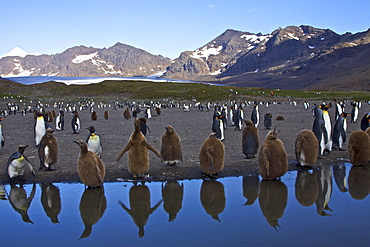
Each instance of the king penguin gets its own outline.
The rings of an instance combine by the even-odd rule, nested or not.
[[[234,121],[236,127],[235,130],[241,130],[242,128],[243,123],[244,113],[242,106],[240,105],[236,111]]]
[[[57,139],[53,134],[54,130],[51,128],[47,128],[45,135],[43,137],[40,142],[38,149],[38,154],[40,162],[40,166],[39,170],[43,169],[44,167],[47,171],[51,171],[51,165],[57,164],[58,156],[58,146]]]
[[[76,109],[73,113],[73,115],[71,123],[72,128],[73,132],[73,134],[78,134],[78,133],[80,129],[80,121],[79,114]]]
[[[151,132],[147,124],[147,119],[142,117],[143,118],[139,118],[140,130],[143,134],[145,137],[147,133],[147,129],[148,130],[150,134]]]
[[[18,180],[21,182],[25,182],[27,180],[23,177],[25,170],[25,169],[29,169],[32,173],[34,177],[35,175],[35,171],[32,165],[24,154],[25,149],[29,146],[27,145],[20,145],[17,152],[13,153],[9,158],[7,164],[7,169],[11,182],[15,182],[13,181]]]
[[[131,114],[129,108],[126,108],[126,111],[125,109],[123,114],[124,118],[128,120],[129,119],[131,119]]]
[[[325,147],[325,143],[324,132],[325,125],[323,117],[321,108],[316,105],[315,106],[312,111],[313,111],[314,120],[312,130],[314,133],[319,142],[318,155],[322,155],[324,151]]]
[[[370,112],[367,113],[362,117],[360,125],[361,130],[366,131],[367,128],[370,127]]]
[[[259,121],[259,116],[258,105],[259,104],[255,103],[251,114],[251,121],[254,123],[255,127],[258,127]]]
[[[200,164],[201,169],[204,175],[210,177],[217,176],[217,175],[224,167],[224,163],[225,149],[224,145],[220,140],[216,138],[216,136],[214,132],[212,132],[209,137],[205,139],[200,150],[199,156]]]
[[[77,171],[80,178],[83,183],[89,188],[101,187],[104,181],[105,175],[105,165],[99,157],[94,153],[88,150],[88,146],[84,140],[74,141],[80,148],[80,153],[78,157],[77,166]]]
[[[221,141],[224,140],[224,130],[223,123],[221,115],[219,115],[213,118],[212,128],[212,132],[216,133],[216,138],[220,139]]]
[[[359,103],[358,101],[354,101],[352,104],[351,117],[351,122],[356,123],[358,117],[359,107]]]
[[[299,165],[304,167],[308,167],[315,163],[316,163],[318,154],[317,151],[319,147],[319,144],[317,139],[315,135],[312,131],[307,129],[302,129],[297,135],[295,141],[295,153],[298,166]]]
[[[344,151],[343,147],[343,143],[347,142],[346,141],[346,136],[347,122],[346,118],[348,114],[349,113],[341,113],[335,123],[333,130],[333,149],[339,149],[340,151]]]
[[[34,133],[36,146],[38,147],[39,144],[42,138],[46,132],[47,125],[44,119],[44,115],[40,112],[39,111],[36,115],[36,119],[34,127]]]
[[[88,144],[88,149],[98,155],[99,158],[101,158],[102,150],[103,150],[102,148],[101,139],[99,135],[95,133],[96,130],[94,126],[90,126],[86,129],[90,132],[86,140],[87,146]]]
[[[2,125],[0,124],[0,153],[1,155],[2,146],[3,148],[5,144],[5,140],[2,129]],[[0,118],[0,122],[4,119],[5,118]]]
[[[264,125],[265,129],[271,129],[272,123],[272,114],[270,113],[266,113],[264,116]]]
[[[328,110],[330,107],[330,105],[326,105],[322,104],[321,107],[323,115],[325,129],[324,127],[325,150],[323,150],[329,153],[330,153],[332,149],[332,136],[331,138],[332,132],[332,128],[329,114]]]
[[[64,130],[64,111],[60,110],[59,114],[56,118],[56,130],[61,131],[59,130]]]
[[[358,131],[353,131],[350,136],[348,146],[348,150],[350,161],[353,165],[360,165],[367,164],[370,160],[370,138],[368,134],[364,131],[360,130],[356,130]]]
[[[145,137],[140,130],[140,121],[135,119],[134,122],[135,130],[131,135],[128,143],[120,153],[117,159],[117,163],[128,150],[128,160],[127,158],[129,172],[133,175],[134,178],[140,177],[144,177],[146,172],[149,170],[149,158],[148,149],[155,153],[162,160],[161,156],[157,150],[147,142]]]
[[[244,120],[246,126],[242,131],[242,151],[243,153],[246,157],[248,159],[254,158],[256,153],[258,152],[259,144],[259,139],[258,130],[254,125],[252,121],[248,120]]]
[[[283,142],[276,137],[280,131],[276,133],[276,126],[274,129],[269,131],[259,151],[258,159],[259,165],[259,172],[264,180],[274,180],[280,177],[285,174],[288,170],[288,163],[287,154]]]
[[[182,149],[180,141],[181,141],[180,138],[176,132],[175,132],[173,127],[169,125],[165,126],[166,131],[162,137],[161,151],[161,155],[164,161],[167,165],[174,166],[179,163],[180,159],[182,162]]]

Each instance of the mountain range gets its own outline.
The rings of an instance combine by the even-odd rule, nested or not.
[[[158,55],[154,55],[135,47],[119,43],[107,48],[99,48],[80,46],[70,48],[60,54],[48,55],[27,54],[18,50],[0,58],[0,76],[56,76],[79,77],[105,77],[109,76],[120,77],[141,77],[156,76],[171,79],[190,80],[246,87],[254,87],[292,89],[313,89],[370,90],[370,29],[355,34],[347,33],[340,35],[328,29],[321,29],[302,25],[276,29],[270,34],[256,34],[229,29],[203,46],[192,51],[184,51],[174,60]]]

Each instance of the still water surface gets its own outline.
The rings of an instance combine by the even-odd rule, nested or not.
[[[368,195],[370,191],[370,167],[353,167],[349,164],[339,166],[327,167],[313,171],[290,171],[279,181],[263,181],[257,176],[225,178],[214,181],[206,180],[191,180],[164,183],[156,182],[135,185],[127,182],[104,183],[104,189],[85,190],[83,184],[26,184],[23,189],[4,185],[5,193],[5,200],[0,200],[1,219],[0,224],[2,245],[12,246],[203,246],[367,246],[370,242],[370,200]],[[29,205],[27,214],[22,213]]]

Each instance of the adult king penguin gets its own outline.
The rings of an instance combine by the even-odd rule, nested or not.
[[[32,165],[24,154],[25,149],[29,146],[27,145],[20,145],[17,152],[13,153],[9,158],[7,164],[7,169],[11,182],[16,182],[14,181],[19,180],[19,182],[24,182],[27,180],[23,177],[25,170],[25,169],[29,169],[32,173],[34,177],[35,175],[35,171]]]
[[[251,114],[251,121],[254,123],[255,127],[258,127],[259,121],[259,116],[258,105],[259,104],[255,103]]]
[[[2,129],[2,125],[0,123],[0,153],[1,155],[1,150],[3,146],[4,148],[5,142],[5,140]],[[0,122],[4,119],[5,118],[0,118]]]
[[[88,149],[98,155],[99,158],[101,158],[102,150],[103,150],[102,147],[101,140],[99,135],[95,133],[96,130],[94,126],[90,126],[86,129],[90,132],[86,140],[87,146],[88,144]]]
[[[80,129],[80,120],[79,115],[76,109],[73,113],[73,115],[71,123],[72,128],[73,132],[73,134],[78,134],[78,133]]]
[[[161,155],[164,161],[167,165],[174,166],[179,163],[180,159],[182,162],[182,149],[180,141],[180,138],[174,130],[173,126],[168,125],[165,127],[166,131],[162,137],[161,151]]]
[[[366,131],[367,128],[370,127],[370,112],[367,113],[362,117],[360,125],[361,130]]]
[[[242,151],[243,153],[246,157],[248,159],[254,158],[256,153],[258,152],[259,144],[259,139],[258,130],[254,125],[252,121],[248,120],[244,120],[246,126],[242,131]]]
[[[59,130],[64,130],[64,111],[60,110],[59,114],[56,118],[56,122],[55,120],[56,126],[56,130],[61,131]]]
[[[328,110],[330,107],[330,105],[323,105],[325,104],[321,105],[321,108],[323,112],[324,126],[325,126],[324,130],[325,146],[325,151],[329,153],[331,152],[332,148],[332,136],[331,138],[332,132],[332,128],[329,114]]]
[[[260,174],[264,180],[273,180],[285,174],[288,170],[288,163],[287,154],[283,142],[276,137],[280,131],[276,133],[276,126],[274,129],[269,131],[260,149],[258,157],[259,166],[259,170]]]
[[[36,146],[38,147],[39,144],[42,138],[46,132],[47,126],[48,128],[47,124],[44,119],[44,115],[40,112],[39,111],[36,115],[36,119],[34,127],[34,133]]]
[[[323,153],[325,149],[325,137],[324,139],[325,123],[323,118],[323,114],[321,108],[318,106],[316,104],[313,110],[313,114],[315,118],[313,124],[312,130],[314,133],[319,142],[318,155],[323,155]]]
[[[221,141],[224,140],[224,128],[223,124],[222,117],[220,114],[213,119],[212,130],[212,132],[216,133],[216,138],[220,139]]]
[[[41,140],[38,149],[38,154],[40,162],[40,166],[39,170],[44,169],[44,167],[47,171],[51,171],[51,165],[53,165],[57,162],[58,158],[58,146],[57,139],[53,134],[54,130],[53,129],[49,127],[47,129],[45,134]]]
[[[351,122],[356,123],[358,117],[359,107],[359,103],[358,101],[354,101],[352,104],[351,117]]]
[[[343,147],[343,143],[347,142],[346,141],[346,136],[347,122],[346,118],[348,114],[349,113],[341,113],[335,123],[333,130],[333,149],[339,149],[340,151],[344,151]]]

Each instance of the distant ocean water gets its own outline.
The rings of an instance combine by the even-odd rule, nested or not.
[[[83,85],[104,82],[102,81],[109,80],[135,80],[142,81],[163,82],[167,82],[190,83],[197,83],[195,82],[189,81],[173,80],[162,78],[140,77],[68,77],[48,76],[24,76],[20,77],[4,77],[2,78],[26,85],[29,85],[53,81],[65,83],[67,85],[75,84],[76,85]]]

